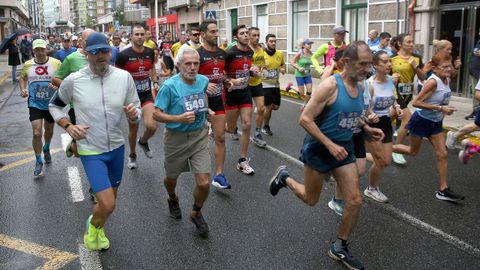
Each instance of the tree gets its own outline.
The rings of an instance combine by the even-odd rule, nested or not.
[[[114,11],[114,20],[119,21],[119,23],[121,26],[126,25],[125,12],[124,8],[124,4],[123,2],[119,5],[118,5]]]

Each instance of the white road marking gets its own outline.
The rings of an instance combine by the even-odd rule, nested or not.
[[[372,206],[381,208],[393,216],[407,223],[440,239],[445,242],[450,244],[476,257],[480,258],[480,249],[471,245],[466,242],[435,227],[414,217],[399,209],[390,204],[385,204],[371,203]],[[303,167],[303,163],[299,160],[289,155],[274,147],[267,145],[266,150],[270,151],[284,159],[289,161],[295,164],[295,165]]]
[[[80,244],[78,245],[79,257],[81,268],[83,270],[101,270],[102,268],[100,257],[98,251],[90,251],[86,249],[84,245],[82,240]]]
[[[61,136],[62,149],[63,149],[65,153],[66,149],[66,148],[68,144],[72,139],[70,135],[67,133],[62,133]]]
[[[291,102],[289,103],[297,104],[301,106],[305,104],[304,103],[295,101],[290,99],[282,98],[281,99],[282,101]]]
[[[68,167],[67,170],[69,182],[71,190],[72,198],[73,202],[80,202],[85,200],[84,196],[80,177],[79,172],[77,167]]]

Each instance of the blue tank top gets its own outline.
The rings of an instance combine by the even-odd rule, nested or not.
[[[321,132],[333,141],[349,141],[352,139],[353,133],[358,124],[358,121],[361,116],[364,109],[364,99],[360,83],[357,84],[358,90],[358,96],[354,98],[350,96],[339,73],[334,75],[337,82],[337,97],[334,103],[325,107],[325,110],[314,120]]]

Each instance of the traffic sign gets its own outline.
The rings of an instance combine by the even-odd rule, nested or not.
[[[216,19],[216,11],[212,10],[210,11],[206,11],[205,14],[205,19],[217,20]]]

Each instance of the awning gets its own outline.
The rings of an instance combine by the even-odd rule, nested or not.
[[[59,27],[63,27],[68,26],[66,27],[72,28],[76,26],[71,22],[69,21],[53,21],[48,27],[52,28]]]

